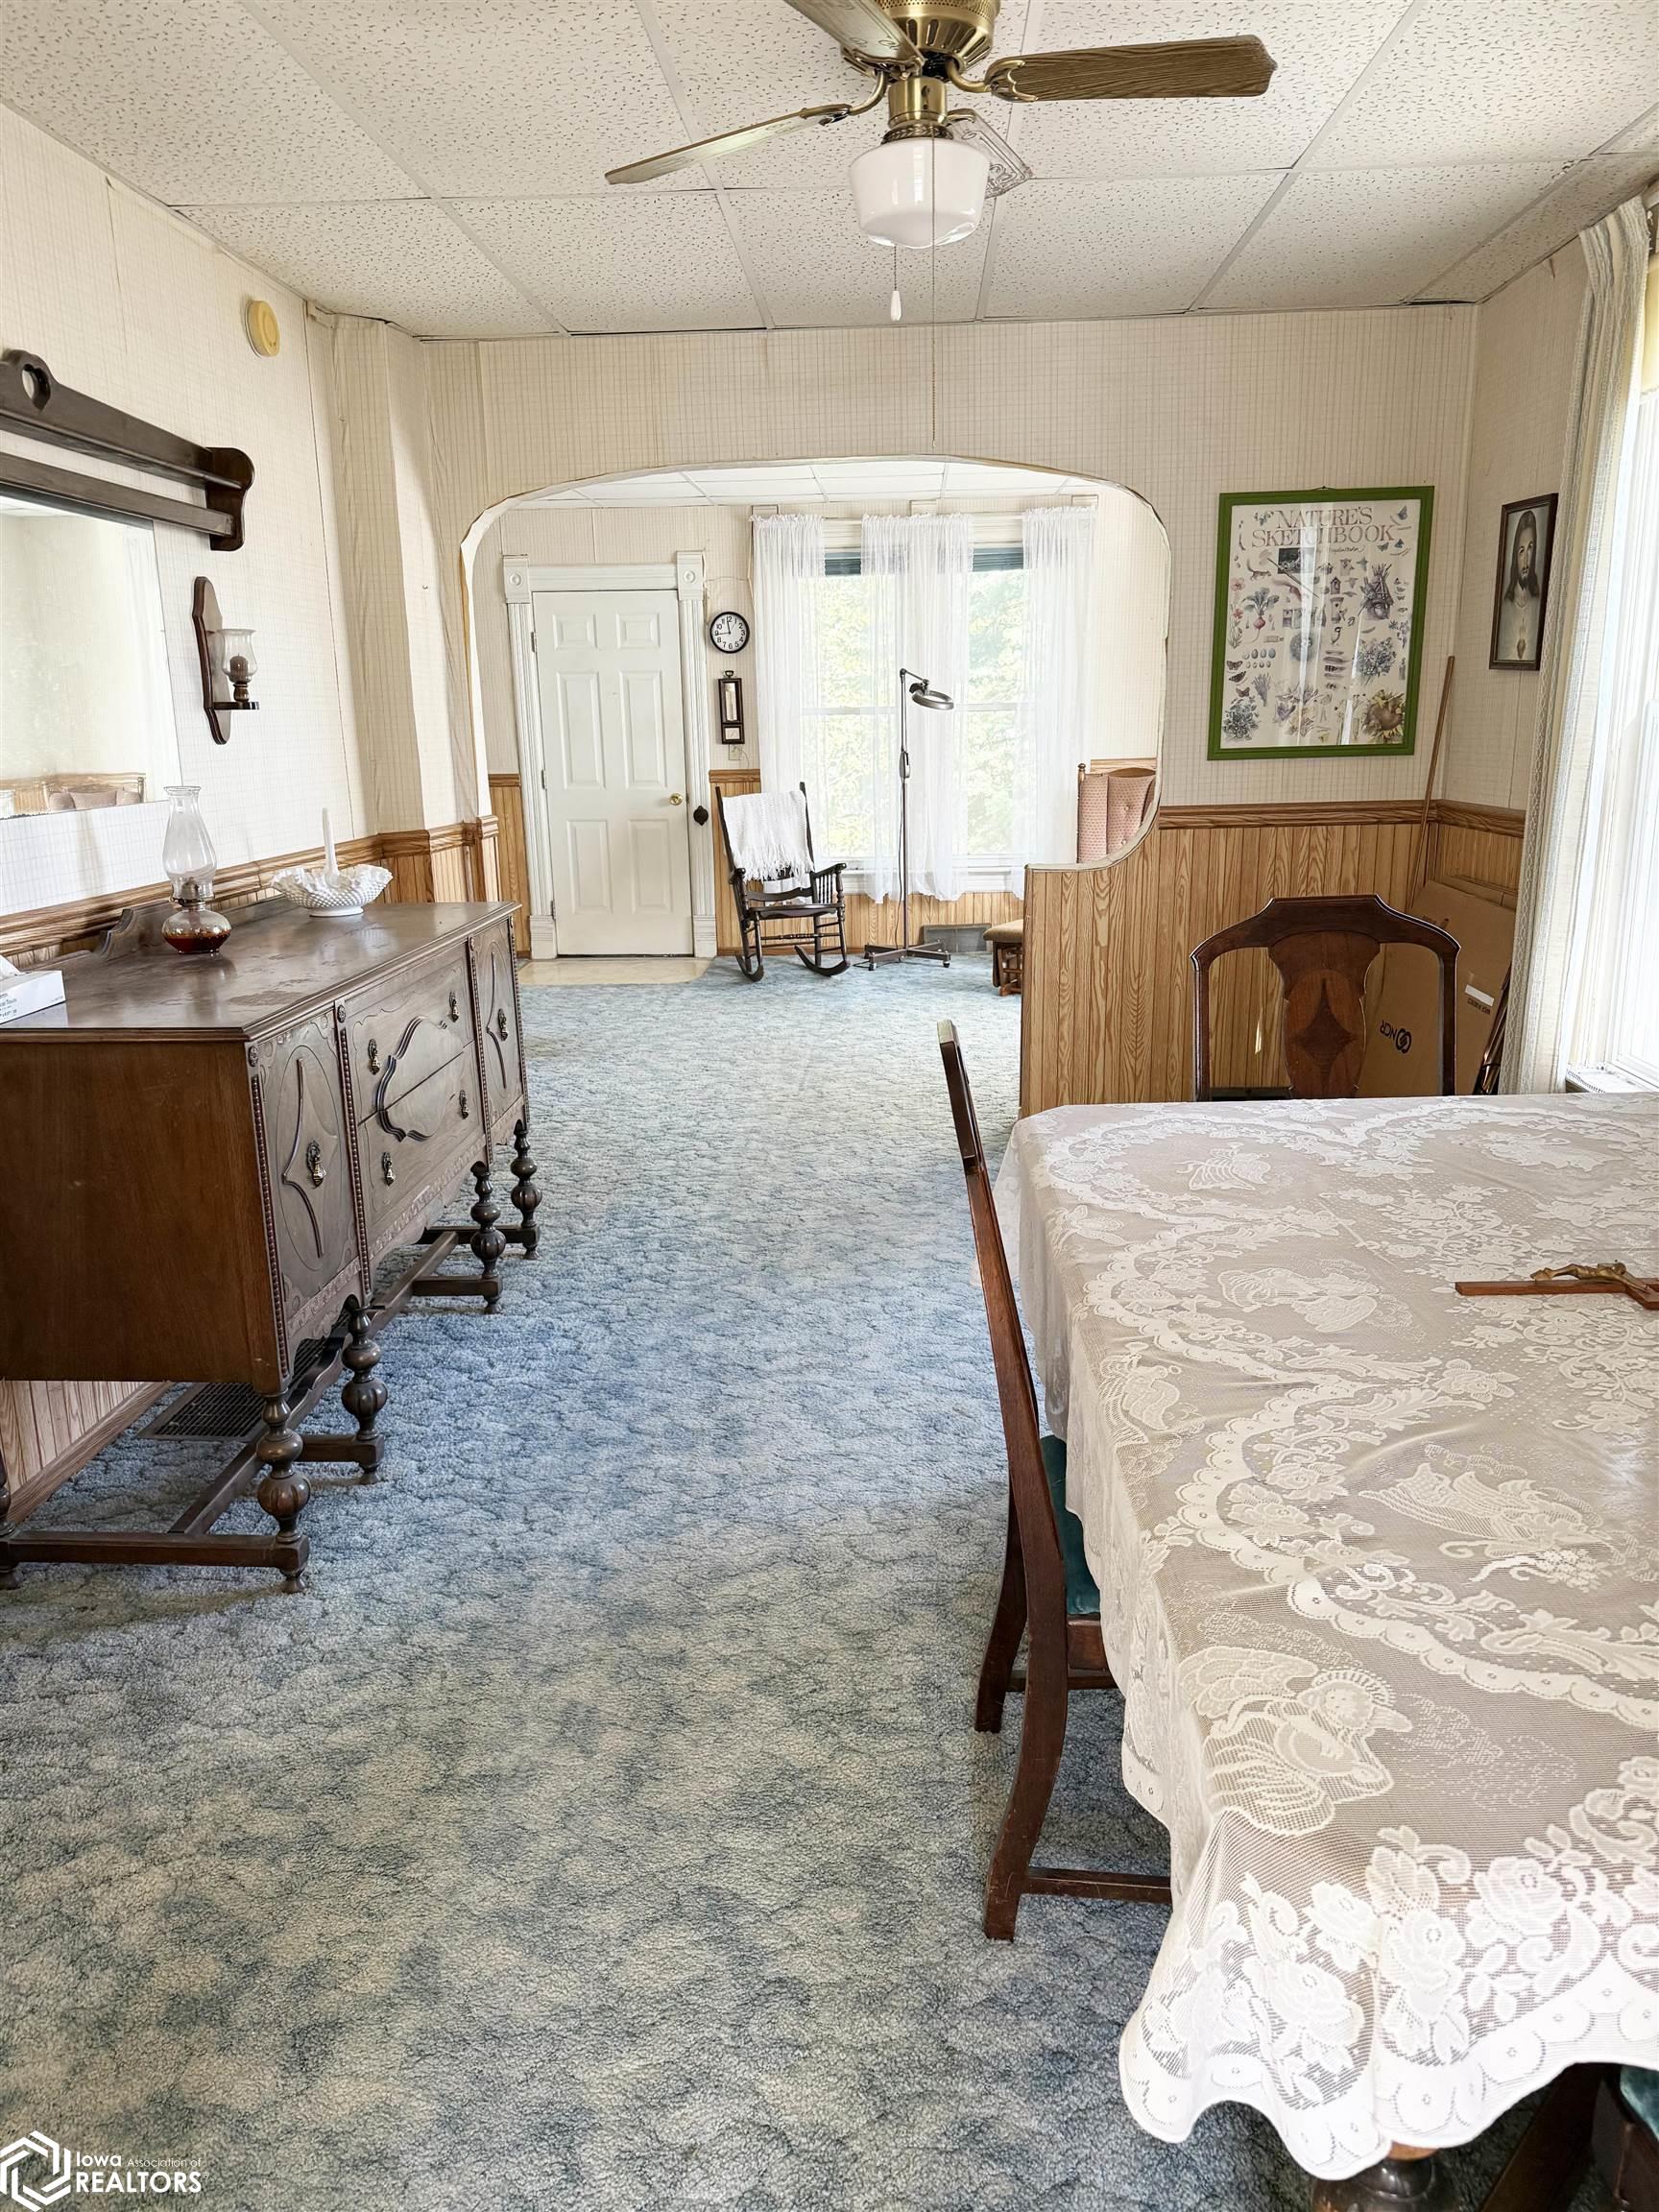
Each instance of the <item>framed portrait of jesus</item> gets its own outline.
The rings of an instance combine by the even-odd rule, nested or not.
[[[1504,504],[1501,514],[1489,667],[1534,672],[1539,668],[1558,494],[1548,494]]]

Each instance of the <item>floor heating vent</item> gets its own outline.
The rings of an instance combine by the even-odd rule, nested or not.
[[[188,1390],[166,1407],[140,1431],[158,1439],[238,1439],[259,1429],[262,1423],[263,1400],[258,1392],[245,1384],[209,1382]],[[301,1343],[296,1358],[296,1373],[301,1380],[322,1364],[329,1340],[316,1337]]]

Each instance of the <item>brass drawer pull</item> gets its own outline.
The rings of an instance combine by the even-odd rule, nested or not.
[[[450,1022],[457,1022],[459,1018],[459,1006],[457,993],[452,989],[448,994],[448,1009]]]
[[[469,1094],[464,1087],[459,1094],[459,1110],[460,1118],[469,1118]]]
[[[494,1026],[500,1039],[505,1042],[509,1033],[509,1022],[504,1008],[497,1010]]]
[[[370,1072],[374,1073],[379,1071],[380,1063],[377,1041],[372,1036],[367,1042],[367,1065]]]
[[[321,1143],[313,1139],[307,1145],[304,1157],[304,1164],[309,1180],[314,1187],[321,1187],[326,1179],[327,1169],[322,1163]]]
[[[392,1163],[392,1155],[388,1152],[382,1152],[380,1165],[383,1183],[389,1186],[395,1183],[396,1178]]]

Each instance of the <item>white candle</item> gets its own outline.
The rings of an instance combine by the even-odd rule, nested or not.
[[[338,873],[336,850],[328,811],[324,808],[322,818],[325,873],[331,877]]]

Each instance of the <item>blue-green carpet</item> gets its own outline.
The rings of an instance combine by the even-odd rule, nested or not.
[[[525,1005],[544,1198],[539,1260],[510,1260],[499,1311],[417,1310],[386,1337],[389,1462],[378,1488],[318,1482],[308,1591],[286,1599],[253,1576],[31,1568],[0,1605],[5,2001],[0,2026],[0,2142],[36,2128],[78,2150],[201,2173],[203,2212],[730,2208],[734,2212],[1301,2205],[1306,2187],[1264,2125],[1239,2109],[1213,2112],[1184,2148],[1149,2141],[1122,2109],[1115,2050],[1165,1922],[1161,1909],[1028,1900],[1011,1948],[980,1936],[981,1881],[1016,1743],[974,1734],[973,1689],[1001,1551],[1003,1468],[988,1351],[933,1032],[941,1013],[960,1024],[988,1138],[999,1151],[1014,1109],[1019,1003],[993,996],[983,962],[819,981],[781,965],[752,988],[723,963],[694,986],[532,991]],[[1118,1779],[1115,1698],[1079,1699],[1045,1855],[1160,1867],[1163,1838]],[[202,1477],[203,1448],[127,1441],[58,1496],[52,1516],[121,1518],[143,1472],[145,1519]],[[1492,2142],[1461,2160],[1466,2179],[1493,2165]]]

